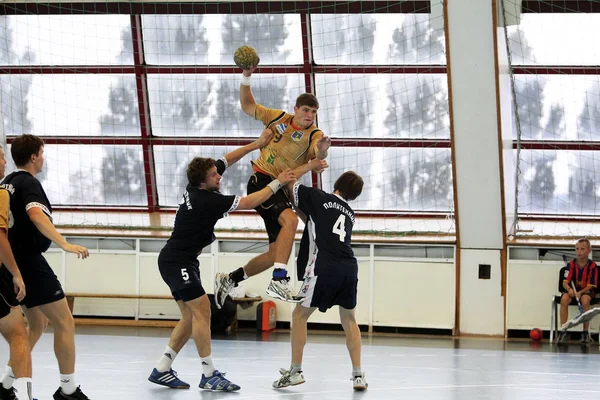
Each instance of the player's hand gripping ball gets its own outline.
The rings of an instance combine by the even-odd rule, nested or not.
[[[244,70],[257,66],[260,60],[256,49],[251,46],[247,45],[243,45],[236,50],[234,54],[234,61],[237,66]]]

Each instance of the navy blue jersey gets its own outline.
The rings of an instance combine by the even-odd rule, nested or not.
[[[7,189],[10,194],[10,209],[14,223],[9,227],[8,234],[9,241],[13,252],[16,257],[23,255],[41,254],[47,250],[51,244],[51,240],[45,237],[37,228],[28,216],[27,211],[33,208],[40,208],[48,217],[52,222],[52,208],[43,188],[40,182],[32,175],[28,172],[23,170],[18,170],[5,177],[2,182],[2,186]]]
[[[297,182],[293,189],[294,202],[307,217],[307,221],[298,259],[298,271],[304,270],[303,277],[323,275],[352,276],[356,277],[358,273],[358,264],[351,247],[351,236],[355,219],[354,212],[345,200],[337,195],[327,193],[319,189],[305,186]]]
[[[184,193],[175,218],[174,229],[164,249],[172,261],[188,261],[195,260],[203,248],[215,241],[214,228],[218,220],[226,216],[230,212],[236,209],[240,200],[239,196],[227,196],[215,191],[210,191],[194,187],[188,184]],[[217,171],[221,176],[226,168],[225,159],[220,159],[216,163]]]

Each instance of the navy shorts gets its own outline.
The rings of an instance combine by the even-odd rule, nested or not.
[[[321,312],[325,312],[330,308],[337,305],[349,310],[355,309],[357,302],[357,294],[358,278],[353,276],[318,275],[306,278],[300,290],[299,295],[306,297],[300,304],[306,308],[317,307]]]
[[[260,215],[264,221],[269,239],[269,243],[274,243],[281,229],[281,226],[278,221],[279,216],[285,209],[290,208],[291,210],[291,204],[284,191],[285,190],[279,190],[266,201],[254,209],[260,214]],[[250,178],[247,187],[247,194],[249,195],[266,187],[273,179],[268,175],[256,171]]]
[[[14,292],[14,287],[12,281],[12,274],[4,267],[0,267],[0,319],[6,317],[10,312],[12,307],[17,307],[19,303]]]
[[[22,275],[26,288],[26,296],[20,304],[30,308],[51,303],[63,299],[65,295],[61,284],[54,272],[42,254],[36,254],[27,256],[15,256],[17,263]]]
[[[176,301],[180,300],[186,302],[196,299],[206,294],[200,280],[199,261],[197,260],[190,262],[182,262],[172,261],[168,255],[161,251],[158,260],[159,271],[165,283],[168,285],[173,296]]]

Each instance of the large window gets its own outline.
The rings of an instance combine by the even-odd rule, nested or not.
[[[103,206],[142,207],[152,211],[177,205],[186,182],[185,165],[195,155],[219,158],[224,153],[259,136],[262,125],[242,112],[239,105],[239,69],[233,66],[232,54],[241,44],[251,44],[258,49],[262,63],[251,84],[257,102],[292,113],[296,97],[303,92],[314,92],[320,101],[317,125],[334,140],[329,157],[331,167],[321,177],[307,175],[303,182],[330,190],[334,180],[343,170],[352,169],[363,175],[367,184],[363,195],[354,206],[358,211],[400,214],[406,212],[451,213],[453,206],[446,57],[443,29],[431,26],[429,8],[418,9],[419,2],[392,2],[386,6],[373,2],[361,2],[359,10],[351,4],[340,8],[344,13],[335,13],[334,8],[293,9],[294,4],[261,2],[243,7],[236,3],[221,3],[208,11],[208,6],[167,3],[160,7],[160,15],[152,4],[141,3],[136,9],[139,15],[126,15],[118,4],[76,5],[29,9],[49,15],[15,15],[0,17],[0,78],[3,89],[1,110],[7,139],[26,132],[42,135],[48,144],[47,170],[42,177],[56,206],[93,208]],[[243,194],[255,153],[244,158],[225,175],[223,192]]]
[[[532,214],[597,215],[597,203],[600,199],[600,178],[598,174],[600,141],[600,71],[597,67],[600,63],[600,50],[594,38],[600,33],[600,14],[587,14],[564,8],[563,13],[522,13],[520,25],[507,28],[513,66],[517,112],[515,120],[515,144],[518,137],[521,147],[518,180],[518,211],[523,216]]]

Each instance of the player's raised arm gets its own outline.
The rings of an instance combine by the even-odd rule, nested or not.
[[[239,205],[237,206],[237,210],[246,210],[253,209],[267,200],[280,189],[287,184],[295,182],[296,179],[291,169],[287,169],[279,174],[276,180],[274,180],[265,187],[260,190],[240,199]]]
[[[247,145],[238,148],[228,153],[224,156],[227,162],[227,165],[230,166],[234,164],[246,155],[251,152],[259,149],[265,146],[269,143],[273,136],[273,132],[269,128],[264,129],[259,138],[253,142]]]
[[[243,111],[250,116],[254,118],[257,104],[254,97],[250,87],[251,83],[251,75],[255,70],[257,66],[251,67],[253,68],[243,70],[242,74],[242,78],[240,86],[240,104]]]
[[[294,169],[293,173],[297,180],[306,173],[310,171],[317,173],[322,173],[324,169],[328,168],[328,163],[324,160],[314,159]],[[293,190],[293,187],[296,181],[292,181],[287,184],[287,189],[290,194]]]

